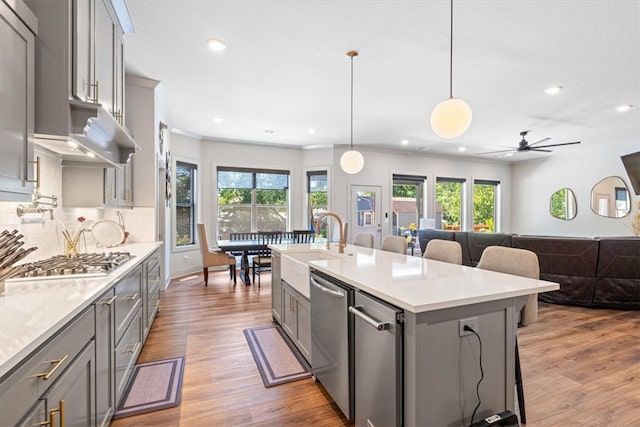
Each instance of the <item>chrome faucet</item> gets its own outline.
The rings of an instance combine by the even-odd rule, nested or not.
[[[344,223],[344,226],[341,218],[336,214],[332,212],[326,212],[319,217],[315,224],[315,230],[317,236],[320,229],[320,225],[326,217],[331,217],[335,218],[338,222],[340,232],[339,245],[339,253],[344,253],[344,249],[347,245],[346,242],[346,238],[348,227],[348,223]],[[326,249],[330,249],[330,240],[328,236],[327,237]]]

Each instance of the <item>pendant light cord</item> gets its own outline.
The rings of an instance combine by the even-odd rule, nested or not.
[[[352,152],[353,150],[353,57],[358,54],[356,53],[350,55],[351,61],[351,90],[350,97],[351,101],[350,120],[350,148]]]
[[[453,60],[453,0],[450,0],[450,99],[453,98],[452,93],[452,70],[453,64],[452,66]]]

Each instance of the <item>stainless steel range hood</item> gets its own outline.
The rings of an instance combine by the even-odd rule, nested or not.
[[[61,157],[63,166],[121,167],[122,164],[126,163],[130,156],[140,149],[129,133],[108,113],[98,104],[90,104],[83,102],[70,100],[72,119],[71,130],[68,135],[61,135],[41,133],[36,133],[34,143],[39,146]]]

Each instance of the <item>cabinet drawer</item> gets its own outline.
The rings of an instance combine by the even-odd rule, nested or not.
[[[148,300],[148,323],[149,327],[150,327],[158,309],[160,301],[160,286],[155,286],[155,288],[150,292]]]
[[[52,338],[31,356],[27,357],[25,362],[5,380],[0,385],[0,426],[15,425],[25,414],[30,408],[67,368],[86,345],[94,337],[94,310],[93,306],[86,310]]]
[[[132,318],[141,305],[141,275],[142,267],[138,266],[135,270],[120,281],[115,287],[116,298],[115,305],[116,344],[119,343]]]
[[[142,346],[142,310],[138,309],[133,320],[116,348],[115,360],[116,396],[116,404],[118,404],[126,386],[136,360]]]

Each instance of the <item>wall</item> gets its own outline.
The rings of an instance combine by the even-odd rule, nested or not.
[[[524,234],[574,236],[627,236],[632,235],[630,224],[640,197],[635,195],[623,165],[620,159],[621,155],[638,151],[638,142],[624,144],[610,145],[604,148],[588,149],[582,147],[570,153],[515,163],[513,167],[513,228],[517,233]],[[591,188],[602,179],[609,176],[617,176],[623,179],[630,191],[632,202],[632,212],[626,217],[617,219],[600,217],[590,210]],[[549,200],[552,193],[563,187],[571,188],[575,194],[577,203],[577,217],[570,221],[559,220],[549,215]]]

